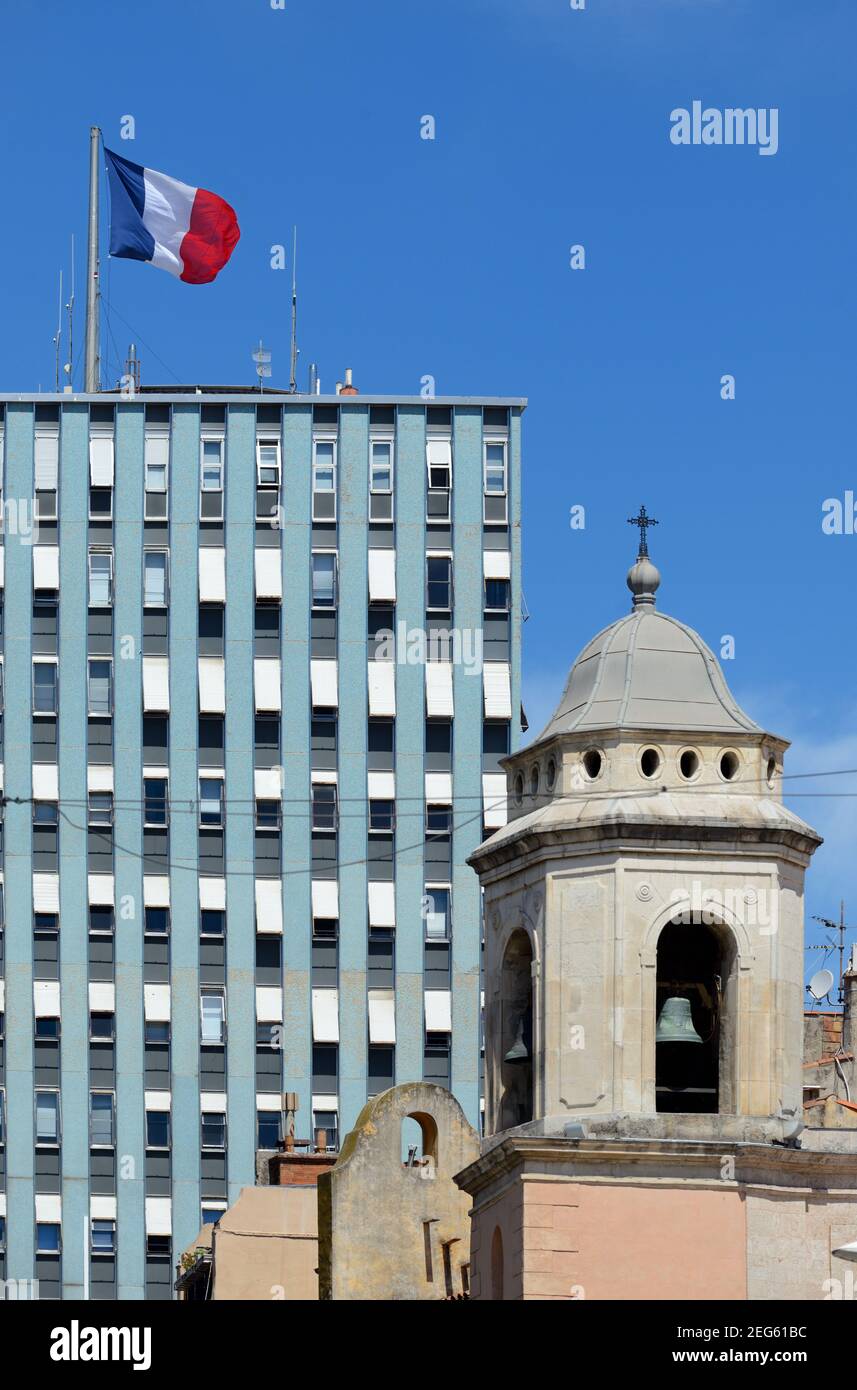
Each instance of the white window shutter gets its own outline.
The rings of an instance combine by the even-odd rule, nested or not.
[[[396,717],[395,663],[386,661],[369,661],[368,666],[368,680],[369,714],[374,717]]]
[[[156,908],[170,908],[170,881],[168,876],[158,875],[144,875],[144,906]]]
[[[451,1004],[451,992],[447,990],[426,990],[424,994],[425,1012],[425,1026],[427,1032],[451,1033],[452,1029]]]
[[[324,920],[334,920],[339,918],[338,882],[335,878],[328,880],[313,880],[311,885],[312,899],[312,913],[313,919]]]
[[[368,886],[369,921],[370,926],[391,928],[395,926],[395,881],[384,881],[369,881]]]
[[[44,430],[37,428],[34,441],[34,485],[36,491],[56,491],[58,484],[59,447],[59,436],[57,431]]]
[[[450,805],[452,801],[452,773],[440,772],[425,773],[425,799],[428,804],[439,805]]]
[[[451,468],[452,463],[452,445],[450,439],[429,438],[426,445],[428,466],[439,466]]]
[[[493,579],[508,580],[511,576],[511,553],[507,550],[484,550],[483,555],[483,570],[485,579]]]
[[[225,551],[223,547],[208,546],[200,548],[198,555],[199,571],[199,599],[201,603],[224,604],[226,599],[225,560]]]
[[[114,788],[114,770],[112,766],[106,765],[92,765],[87,766],[87,790],[95,792],[112,792]]]
[[[58,801],[58,766],[54,764],[33,764],[32,771],[32,791],[34,800],[53,802]]]
[[[373,1044],[396,1044],[395,1016],[395,995],[392,989],[372,989],[368,990],[369,1041]]]
[[[143,707],[145,712],[169,712],[169,658],[165,656],[143,656]]]
[[[256,548],[254,558],[256,599],[282,600],[282,559],[279,547]]]
[[[46,546],[38,545],[33,547],[33,588],[37,591],[48,591],[55,592],[59,590],[59,548],[55,546]]]
[[[34,1011],[36,1018],[60,1018],[60,981],[46,981],[38,980],[33,982]]]
[[[257,712],[281,712],[281,664],[278,658],[255,658],[254,663],[254,675],[255,707]]]
[[[219,877],[201,877],[199,881],[199,901],[201,910],[226,911],[226,879]]]
[[[33,873],[33,902],[34,912],[59,913],[59,875],[55,873]]]
[[[282,793],[282,783],[281,770],[278,766],[271,768],[257,768],[254,772],[254,791],[256,799],[271,800],[280,800]]]
[[[114,874],[88,874],[88,901],[91,906],[113,906],[115,901],[115,887]]]
[[[483,774],[482,780],[483,786],[483,815],[486,828],[495,829],[506,825],[508,819],[507,806],[506,775],[501,774]]]
[[[170,1022],[170,986],[166,984],[144,984],[144,1015],[146,1020],[150,1022]]]
[[[395,773],[389,772],[369,771],[367,776],[368,792],[368,799],[395,800]]]
[[[199,709],[201,713],[225,713],[225,659],[220,657],[199,657],[198,661]]]
[[[336,660],[326,659],[312,659],[311,664],[311,692],[312,708],[338,708],[338,664]]]
[[[392,549],[369,549],[368,556],[369,602],[396,603],[396,551]]]
[[[172,1236],[171,1201],[170,1197],[145,1197],[145,1225],[147,1235]]]
[[[112,488],[114,479],[114,441],[112,435],[93,434],[90,439],[89,447],[90,461],[90,478],[91,486],[97,488]]]
[[[88,1002],[90,1011],[98,1013],[115,1013],[115,985],[111,982],[100,981],[88,983]]]
[[[317,1043],[339,1043],[338,989],[317,988],[312,990],[312,1015],[313,1041]]]
[[[483,667],[484,697],[484,712],[486,718],[501,719],[512,719],[511,702],[510,668],[507,662],[484,662]]]
[[[282,887],[280,879],[257,879],[255,883],[256,929],[257,934],[273,934],[282,935],[283,929],[282,902]]]
[[[256,1018],[258,1023],[281,1023],[283,1019],[283,990],[279,987],[270,987],[256,986]]]
[[[452,718],[454,714],[453,685],[453,668],[451,662],[427,662],[425,666],[426,694],[426,716],[434,718]]]

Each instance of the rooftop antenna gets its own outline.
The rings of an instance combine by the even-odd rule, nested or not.
[[[844,958],[846,942],[846,935],[848,928],[845,921],[845,911],[844,900],[840,901],[840,917],[838,922],[815,915],[812,919],[818,922],[829,931],[836,933],[838,937],[838,943],[834,940],[829,940],[823,944],[809,945],[807,949],[823,950],[827,952],[838,949],[839,955],[839,977],[838,1000],[840,1004],[844,1003]],[[812,984],[809,989],[812,993]]]
[[[292,293],[291,324],[290,386],[290,393],[296,393],[296,379],[297,361],[299,350],[297,346],[297,301],[296,278],[297,230],[295,225],[293,232],[293,270]]]
[[[260,393],[263,393],[263,379],[271,377],[271,353],[265,349],[260,338],[258,349],[251,354],[253,360],[256,365],[256,373],[259,380],[259,385]]]
[[[57,329],[53,339],[53,343],[55,350],[55,392],[60,393],[60,353],[62,329],[63,295],[62,291],[63,279],[62,269],[59,271],[59,293]]]
[[[86,318],[85,389],[87,394],[99,393],[100,387],[100,357],[99,326],[100,302],[99,279],[100,270],[99,255],[99,146],[101,131],[96,125],[90,128],[90,165]]]
[[[65,307],[68,315],[68,360],[65,364],[63,370],[67,379],[65,389],[68,393],[73,390],[73,324],[75,289],[75,266],[74,235],[72,232],[71,239],[71,289],[69,299]]]

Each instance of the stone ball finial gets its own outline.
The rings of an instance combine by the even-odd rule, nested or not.
[[[661,582],[660,572],[647,556],[639,556],[636,562],[629,571],[627,577],[627,584],[633,596],[634,607],[643,605],[654,606],[655,602],[655,594]]]

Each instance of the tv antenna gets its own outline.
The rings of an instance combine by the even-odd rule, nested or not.
[[[262,340],[260,339],[258,349],[251,354],[253,360],[256,365],[256,373],[259,380],[259,385],[260,393],[263,392],[263,380],[271,377],[272,372],[271,365],[272,356],[270,352],[264,348]]]
[[[62,290],[63,278],[62,269],[59,271],[59,296],[57,329],[52,341],[55,349],[55,392],[60,393],[60,353],[62,329],[63,295]]]
[[[827,942],[808,946],[807,950],[825,950],[829,955],[830,951],[838,950],[839,956],[839,976],[838,1003],[844,1003],[844,988],[843,984],[844,970],[844,960],[848,927],[845,921],[845,907],[844,900],[840,902],[840,917],[838,922],[814,914],[813,919],[836,936],[832,939],[828,938]],[[809,990],[816,997],[813,985],[820,975],[828,975],[829,971],[822,970],[818,972],[810,983]],[[834,980],[832,976],[827,990],[832,987]]]
[[[299,351],[297,344],[297,300],[296,277],[297,232],[296,225],[293,230],[293,270],[291,316],[290,382],[290,393],[296,393],[296,382],[297,362]]]
[[[71,391],[73,387],[73,322],[75,291],[75,268],[74,245],[74,234],[71,234],[71,287],[69,299],[65,307],[68,317],[68,361],[64,364],[63,372],[67,379],[66,384],[66,390]]]

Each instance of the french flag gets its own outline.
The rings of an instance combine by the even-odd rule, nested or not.
[[[240,235],[236,214],[230,205],[217,195],[201,188],[196,188],[123,158],[105,147],[111,198],[110,256],[147,261],[188,283],[197,284],[210,283],[228,261]]]

